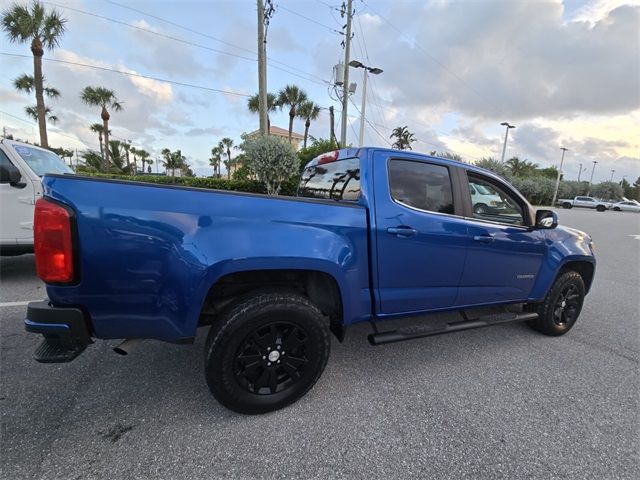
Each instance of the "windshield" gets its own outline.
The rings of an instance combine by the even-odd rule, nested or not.
[[[47,173],[57,173],[61,174],[68,173],[74,173],[72,169],[66,165],[64,161],[53,152],[23,145],[13,145],[13,148],[28,165],[38,176],[42,176]]]
[[[474,182],[473,186],[477,189],[480,194],[485,195],[496,195],[496,193],[492,191],[487,187],[483,185],[475,184]]]

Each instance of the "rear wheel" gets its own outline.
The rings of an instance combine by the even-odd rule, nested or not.
[[[616,211],[621,211],[620,207],[614,207],[613,210]]]
[[[205,372],[208,385],[215,398],[226,407],[239,413],[256,414],[277,410],[298,400],[315,384],[326,366],[330,349],[330,341],[327,323],[319,310],[305,297],[293,291],[253,293],[240,299],[211,327],[206,345],[205,358]]]
[[[562,205],[563,208],[566,209],[570,209],[572,208],[572,204],[568,202],[564,202]]]
[[[528,322],[533,329],[550,336],[558,336],[567,333],[573,326],[577,320],[583,304],[585,293],[584,282],[581,275],[574,271],[567,271],[557,278],[543,303],[529,305],[526,309],[539,313],[538,319]]]

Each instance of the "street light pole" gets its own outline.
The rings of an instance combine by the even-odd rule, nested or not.
[[[360,114],[359,146],[363,146],[364,140],[365,117],[367,86],[368,74],[371,73],[377,75],[383,72],[380,68],[374,67],[369,67],[360,62],[356,60],[351,60],[348,65],[355,68],[363,68],[364,70],[362,97]]]
[[[579,165],[579,169],[578,180],[576,181],[580,182],[581,177],[582,167],[583,164],[581,162]]]
[[[610,182],[613,182],[613,178],[615,171],[613,168],[611,171],[611,177]]]
[[[593,166],[591,175],[589,183],[589,190],[587,195],[590,195],[591,191],[591,189],[594,173],[596,165],[599,162],[597,161],[593,161]]]
[[[501,159],[502,162],[504,162],[505,155],[508,136],[509,129],[516,128],[515,125],[511,125],[507,122],[503,122],[499,125],[505,126],[506,128],[504,141]]]
[[[563,166],[563,162],[565,154],[565,153],[568,149],[564,147],[561,147],[562,153],[560,167],[558,171],[555,188],[552,203],[552,207],[554,206],[556,202],[560,179]]]
[[[265,30],[265,16],[263,0],[257,0],[257,15],[258,37],[257,41],[258,45],[258,95],[259,117],[259,126],[260,134],[264,135],[268,134],[268,112],[266,62],[266,53]]]

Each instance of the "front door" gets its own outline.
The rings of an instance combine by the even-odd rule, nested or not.
[[[539,231],[529,229],[530,222],[528,208],[519,196],[494,180],[475,173],[468,172],[468,182],[471,187],[481,190],[496,200],[492,202],[479,204],[473,196],[467,193],[468,227],[469,242],[466,261],[456,303],[460,306],[502,302],[514,302],[526,300],[530,293],[541,265],[545,249],[544,238]]]
[[[462,205],[454,205],[452,168],[445,164],[431,163],[420,158],[413,160],[388,158],[388,153],[375,153],[373,161],[375,168],[375,192],[377,260],[377,287],[378,313],[391,315],[449,307],[454,304],[464,265],[467,236],[466,222],[462,217]]]

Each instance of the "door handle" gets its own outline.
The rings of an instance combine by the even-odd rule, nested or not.
[[[417,230],[410,227],[403,226],[399,227],[391,227],[386,229],[389,234],[395,235],[399,237],[403,237],[407,238],[409,237],[413,237],[417,235]]]
[[[477,235],[473,237],[473,240],[476,241],[483,243],[491,243],[495,240],[494,239],[493,235],[488,234],[484,235]]]

